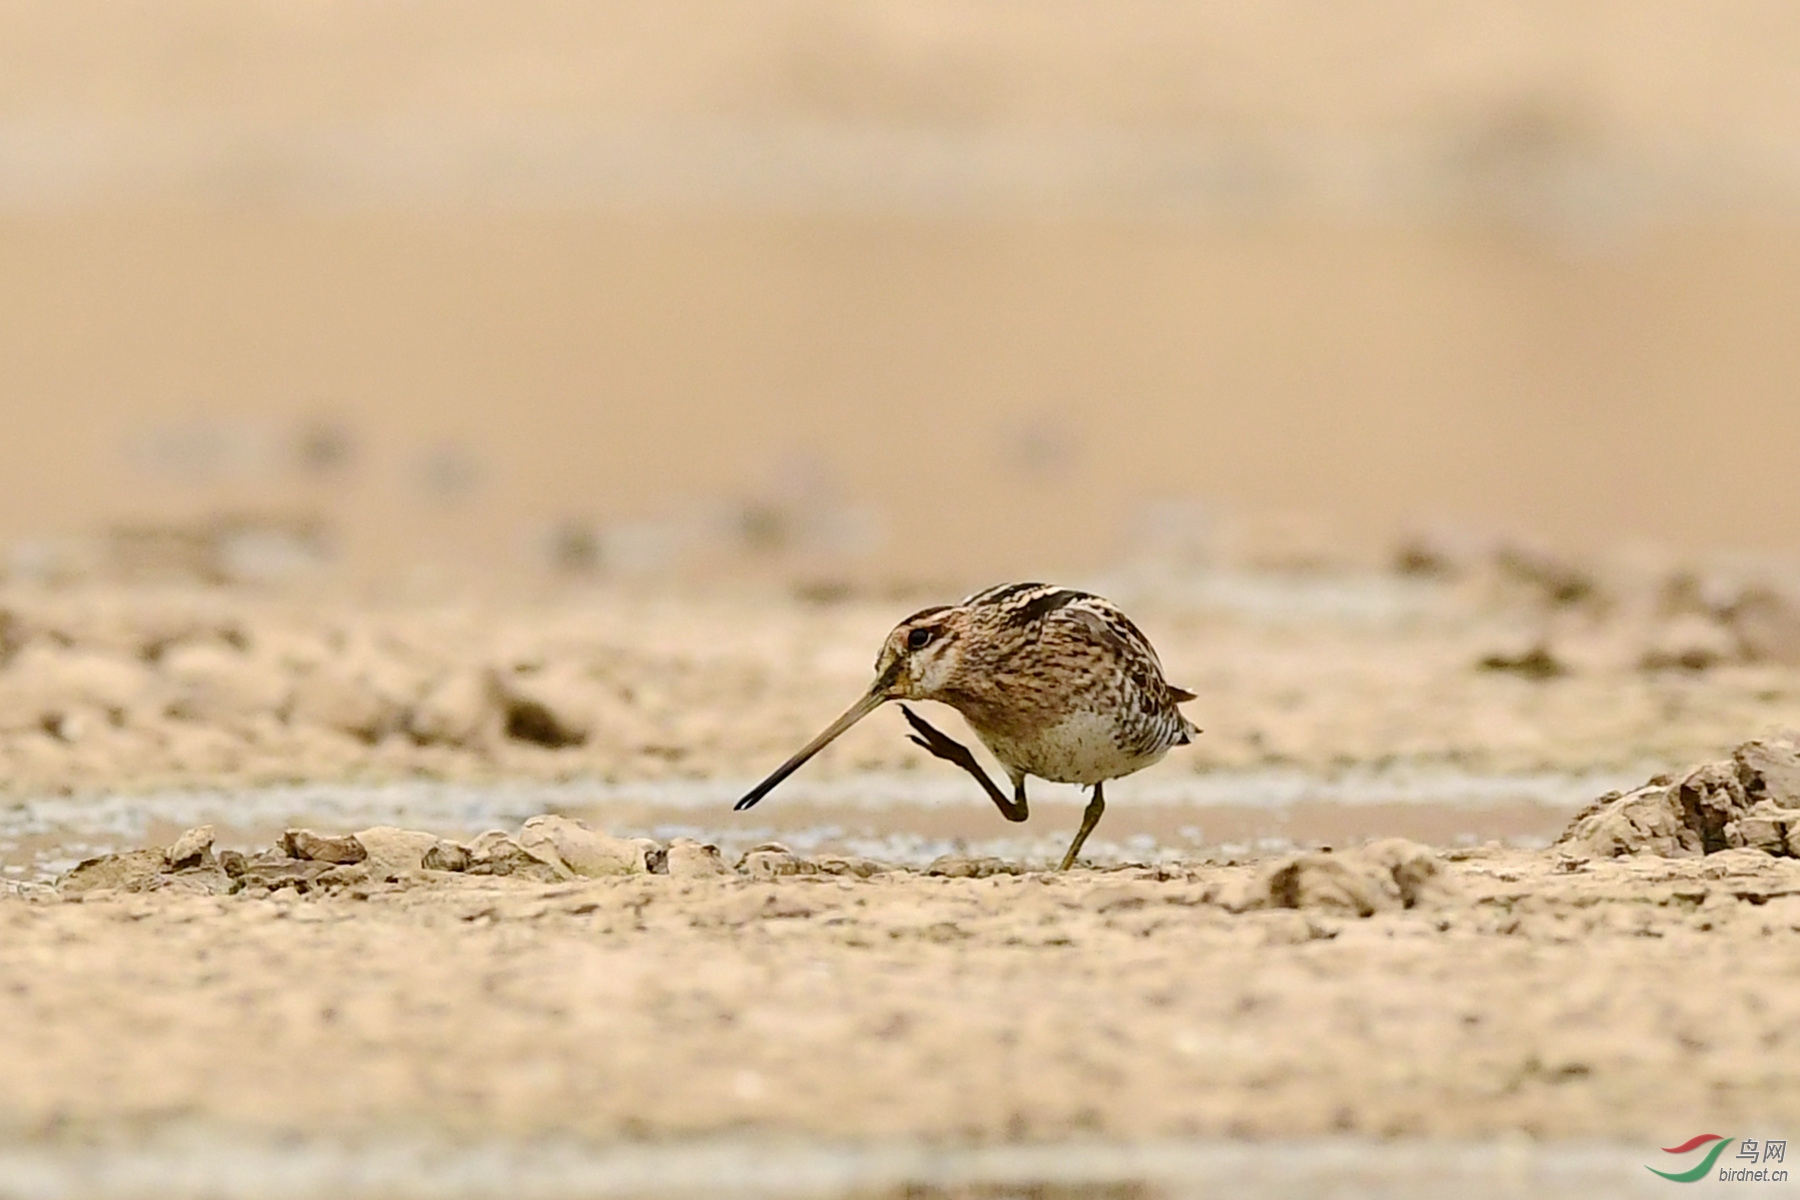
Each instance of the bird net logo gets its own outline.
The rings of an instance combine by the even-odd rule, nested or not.
[[[1788,1174],[1785,1168],[1768,1165],[1785,1163],[1786,1139],[1730,1138],[1715,1134],[1700,1134],[1676,1146],[1661,1148],[1666,1155],[1686,1156],[1706,1148],[1699,1161],[1681,1165],[1683,1169],[1663,1170],[1653,1166],[1646,1167],[1653,1173],[1674,1182],[1689,1183],[1711,1177],[1723,1182],[1787,1182]],[[1734,1143],[1737,1147],[1736,1154],[1727,1159],[1722,1158]]]

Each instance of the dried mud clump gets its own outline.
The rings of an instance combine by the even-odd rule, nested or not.
[[[1442,581],[1482,580],[1508,593],[1529,598],[1534,605],[1553,609],[1603,605],[1607,598],[1599,580],[1590,568],[1543,547],[1498,540],[1471,532],[1440,528],[1417,531],[1400,541],[1392,561],[1394,571],[1404,576]]]
[[[946,854],[934,860],[927,868],[927,874],[953,878],[985,878],[997,875],[1018,875],[1024,873],[1024,868],[1012,862],[992,857],[973,857],[956,854]]]
[[[1676,662],[1654,648],[1645,666],[1673,666],[1695,669],[1730,663],[1800,666],[1800,592],[1792,579],[1745,578],[1718,571],[1680,571],[1665,580],[1658,605],[1673,626],[1685,626],[1686,645]]]
[[[1429,848],[1402,838],[1387,838],[1345,853],[1308,852],[1286,856],[1269,863],[1220,902],[1234,912],[1267,909],[1310,909],[1368,917],[1380,912],[1436,907],[1453,902],[1460,891],[1443,864]]]
[[[1569,674],[1569,669],[1544,643],[1536,643],[1528,649],[1515,653],[1492,653],[1481,658],[1477,665],[1482,671],[1510,673],[1534,680],[1550,680]]]
[[[1555,845],[1564,852],[1594,857],[1614,857],[1633,853],[1687,858],[1732,849],[1757,849],[1772,855],[1800,857],[1800,747],[1788,740],[1753,740],[1738,746],[1729,760],[1705,764],[1676,779],[1661,775],[1630,791],[1605,794],[1579,813]]]
[[[524,824],[518,837],[519,844],[529,855],[549,865],[562,868],[573,875],[589,878],[648,873],[647,852],[655,843],[613,837],[590,829],[580,821],[556,815],[530,817]]]
[[[809,857],[798,854],[779,842],[768,842],[753,847],[742,856],[736,870],[753,879],[766,880],[789,876],[815,876],[826,875],[868,878],[889,869],[886,865],[860,856],[848,855],[828,855]]]
[[[284,834],[281,844],[290,858],[342,864],[354,864],[366,860],[369,855],[364,845],[353,836],[328,836],[302,829],[290,829]]]
[[[777,846],[758,847],[736,871],[724,862],[716,846],[681,837],[664,846],[651,840],[612,837],[561,815],[543,815],[527,820],[515,836],[495,829],[462,844],[428,832],[381,826],[337,836],[299,828],[286,830],[271,848],[251,854],[229,849],[215,851],[211,825],[187,831],[167,849],[140,849],[88,859],[64,874],[56,886],[66,896],[100,891],[137,893],[172,890],[218,895],[245,892],[260,896],[287,889],[303,894],[386,883],[427,884],[460,876],[501,876],[542,883],[648,874],[692,877],[747,874],[756,879],[784,874],[873,875],[886,866],[855,857],[802,859]],[[774,861],[778,856],[789,860],[784,868]]]
[[[455,887],[458,881],[500,876],[537,884],[634,877],[721,878],[764,884],[786,879],[870,879],[895,874],[948,881],[1039,875],[1040,871],[998,858],[948,855],[915,872],[856,855],[802,854],[776,841],[755,845],[730,865],[715,846],[681,836],[665,843],[607,835],[565,815],[531,817],[515,835],[492,829],[463,844],[423,831],[384,826],[338,835],[293,827],[268,848],[254,853],[215,848],[212,826],[189,830],[168,847],[133,850],[87,860],[65,874],[56,885],[62,895],[167,892],[263,898],[284,890],[303,896],[348,894],[366,899],[375,890]],[[1428,847],[1393,837],[1355,849],[1291,854],[1247,872],[1231,867],[1223,878],[1174,868],[1123,868],[1167,880],[1213,878],[1193,901],[1237,913],[1298,908],[1361,917],[1410,909],[1450,907],[1464,898],[1454,874]]]
[[[78,894],[104,889],[123,892],[172,891],[212,894],[234,890],[226,867],[233,852],[213,853],[214,829],[209,825],[188,830],[166,849],[144,849],[87,859],[63,875],[58,886],[65,894]]]

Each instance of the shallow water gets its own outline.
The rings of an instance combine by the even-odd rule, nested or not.
[[[196,790],[32,798],[0,808],[0,878],[15,882],[46,882],[86,857],[167,842],[186,827],[213,823],[222,846],[252,848],[267,845],[291,825],[343,832],[388,823],[463,838],[491,828],[512,829],[538,812],[570,813],[612,833],[661,839],[687,835],[714,842],[730,857],[771,839],[805,852],[857,854],[915,868],[951,851],[1045,864],[1059,857],[1077,823],[1082,792],[1038,784],[1028,825],[1007,825],[965,785],[895,773],[793,781],[752,811],[735,814],[730,806],[747,781],[527,784],[410,783],[379,785],[320,784],[248,790]],[[1547,845],[1577,807],[1610,788],[1628,786],[1642,775],[1569,774],[1481,775],[1438,769],[1351,770],[1329,777],[1288,770],[1221,772],[1182,779],[1124,780],[1111,785],[1106,817],[1085,852],[1096,863],[1165,861],[1358,842],[1369,837],[1399,835],[1442,846],[1496,840],[1519,846]]]

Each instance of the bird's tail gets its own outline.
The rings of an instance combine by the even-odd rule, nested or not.
[[[1193,737],[1203,732],[1177,710],[1175,714],[1178,720],[1176,745],[1189,745]],[[1197,699],[1197,694],[1190,690],[1172,685],[1165,685],[1172,701],[1177,705]]]
[[[1177,708],[1171,708],[1176,724],[1173,745],[1186,745],[1191,743],[1192,739],[1203,731],[1196,726]],[[1166,685],[1171,700],[1177,705],[1196,699],[1198,695],[1191,691],[1171,685]]]

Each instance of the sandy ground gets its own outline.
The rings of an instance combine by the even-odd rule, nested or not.
[[[571,1138],[591,1147],[722,1136],[1032,1146],[1139,1139],[1600,1139],[1616,1147],[1666,1145],[1703,1127],[1781,1137],[1800,1120],[1800,1077],[1784,1065],[1800,967],[1800,865],[1753,849],[1682,858],[1403,843],[1278,855],[1200,844],[1145,864],[1045,874],[1041,859],[886,869],[855,859],[764,853],[664,876],[479,875],[432,859],[223,867],[223,839],[204,867],[170,873],[159,850],[63,880],[0,889],[0,1138],[47,1154],[191,1131],[250,1142]],[[609,780],[616,789],[753,779],[839,710],[865,684],[869,658],[890,621],[937,596],[858,594],[798,599],[764,585],[700,598],[593,590],[471,602],[89,585],[6,593],[3,756],[16,805],[60,789],[71,806],[172,784],[244,789],[291,780]],[[1251,768],[1288,769],[1313,778],[1450,766],[1469,773],[1642,771],[1718,758],[1742,737],[1800,719],[1800,690],[1778,581],[1568,566],[1416,548],[1407,574],[1216,574],[1111,583],[1159,646],[1173,677],[1198,691],[1199,745],[1144,776],[1175,797]],[[807,771],[854,792],[865,780],[941,788],[950,777],[874,720]],[[725,830],[724,809],[686,820]]]
[[[1430,891],[1361,918],[1331,889],[1302,887],[1277,909],[1255,865],[950,879],[913,873],[768,879],[644,877],[549,884],[418,872],[308,894],[90,893],[0,902],[0,1056],[8,1065],[2,1120],[11,1139],[115,1137],[183,1124],[265,1137],[427,1131],[457,1138],[568,1135],[604,1141],[740,1131],[879,1139],[905,1132],[947,1142],[1344,1134],[1652,1139],[1699,1127],[1785,1131],[1800,1117],[1800,1077],[1783,1064],[1800,1002],[1800,866],[1751,851],[1699,859],[1589,863],[1543,854],[1476,849],[1439,863]]]
[[[446,600],[437,592],[296,594],[198,586],[124,587],[102,582],[0,590],[0,788],[15,795],[182,786],[248,786],[324,780],[754,780],[823,726],[866,687],[876,648],[899,617],[967,590],[949,584],[882,592],[792,592],[752,582],[681,591],[578,588],[483,600]],[[1157,645],[1169,677],[1200,695],[1188,710],[1205,735],[1140,781],[1162,787],[1225,769],[1290,768],[1320,774],[1351,768],[1434,765],[1481,773],[1651,771],[1714,758],[1747,737],[1800,724],[1800,605],[1781,574],[1737,574],[1679,562],[1576,566],[1510,549],[1413,550],[1410,572],[1128,570],[1083,582],[1125,604]],[[938,783],[955,775],[907,744],[898,712],[881,711],[808,766],[806,780],[910,769]]]
[[[1390,4],[1382,12],[782,3],[310,9],[190,1],[134,15],[82,3],[0,13],[0,358],[9,364],[0,457],[0,1198],[168,1195],[509,1195],[517,1173],[454,1154],[839,1146],[1038,1152],[1153,1145],[1236,1163],[1312,1145],[1326,1173],[1282,1194],[1346,1194],[1331,1154],[1477,1153],[1428,1194],[1600,1195],[1697,1130],[1784,1139],[1800,1124],[1800,1091],[1782,1053],[1794,1015],[1800,813],[1716,769],[1708,856],[1613,858],[1543,845],[1593,792],[1720,759],[1744,740],[1800,725],[1800,575],[1788,566],[1642,551],[1579,562],[1463,537],[1379,550],[1389,530],[1437,512],[1582,548],[1642,532],[1685,547],[1792,545],[1796,279],[1790,14],[1760,0],[1714,9]],[[1034,790],[1032,823],[1015,832],[879,712],[742,823],[726,805],[860,692],[880,638],[899,616],[1045,564],[1129,563],[1087,578],[1148,630],[1205,736],[1116,790],[1086,869],[1043,874],[1075,820],[1068,796]],[[426,866],[223,861],[267,847],[302,789],[526,816],[556,808],[673,850],[674,824],[726,850],[717,872],[594,879]],[[426,1148],[382,1186],[295,1185],[284,1152]],[[1607,1172],[1558,1191],[1502,1169],[1520,1146],[1610,1146]],[[910,1166],[864,1195],[1005,1195],[1036,1167],[934,1192]],[[162,871],[162,846],[199,819],[219,822],[214,865]],[[889,870],[790,835],[865,822]],[[1666,842],[1689,793],[1675,781],[1632,793]],[[193,1170],[146,1184],[129,1163],[187,1139]],[[1018,869],[984,876],[966,854],[929,873],[941,841]],[[260,1148],[238,1189],[216,1183],[229,1150]],[[135,845],[139,853],[44,882],[76,858]],[[1163,1195],[1127,1170],[1101,1195]]]

